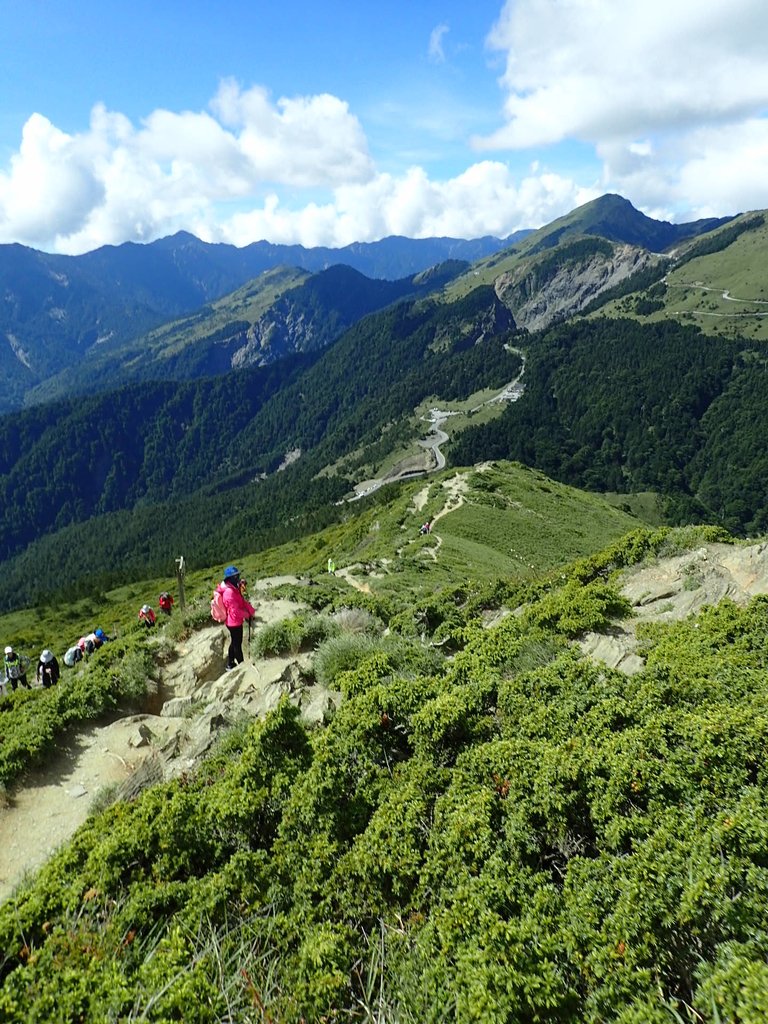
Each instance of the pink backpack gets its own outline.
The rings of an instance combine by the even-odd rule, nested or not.
[[[221,623],[226,622],[227,616],[227,611],[223,601],[223,595],[218,586],[214,591],[210,604],[211,608],[211,615],[214,620]]]

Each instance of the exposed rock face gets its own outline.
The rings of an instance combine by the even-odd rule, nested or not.
[[[637,626],[646,621],[674,622],[697,613],[706,605],[715,605],[725,598],[743,606],[756,595],[768,592],[768,543],[745,545],[710,544],[678,556],[625,570],[620,590],[632,605],[633,613],[631,618],[615,624],[603,633],[590,633],[583,637],[580,646],[593,659],[631,675],[643,668],[644,660],[637,650]]]
[[[604,291],[615,286],[633,274],[659,262],[661,257],[635,246],[604,243],[598,251],[579,259],[570,259],[565,256],[562,261],[553,265],[551,258],[544,257],[532,266],[529,262],[517,269],[500,275],[495,282],[496,293],[510,310],[518,326],[531,330],[543,329],[554,321],[577,313]]]
[[[477,344],[481,344],[487,339],[507,333],[515,328],[515,320],[507,304],[487,288],[488,300],[486,305],[475,309],[471,314],[452,318],[435,331],[434,339],[430,347],[434,350],[463,348],[467,349]]]
[[[342,332],[346,324],[333,322],[334,318],[320,312],[313,316],[304,309],[296,309],[288,303],[276,305],[255,322],[249,330],[238,338],[232,355],[231,364],[234,370],[249,365],[266,365],[288,354],[312,351],[327,346]]]

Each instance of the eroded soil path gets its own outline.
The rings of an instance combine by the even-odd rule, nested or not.
[[[137,713],[76,728],[58,742],[56,752],[43,769],[32,771],[0,793],[0,901],[8,897],[29,872],[35,872],[54,851],[71,837],[95,806],[112,793],[128,797],[144,786],[187,770],[210,746],[219,730],[242,713],[255,716],[267,713],[285,694],[300,706],[306,721],[320,721],[330,701],[337,701],[339,696],[307,683],[304,671],[308,665],[308,655],[249,660],[229,673],[224,671],[228,634],[221,624],[204,628],[177,646],[174,657],[159,670],[158,694],[148,702],[158,713]],[[290,616],[302,608],[302,604],[268,597],[269,586],[296,579],[284,577],[258,583],[262,593],[256,595],[258,626]]]

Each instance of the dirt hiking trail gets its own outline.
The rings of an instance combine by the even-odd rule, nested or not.
[[[57,743],[57,752],[47,765],[0,791],[0,901],[8,897],[28,872],[34,872],[86,819],[93,807],[108,795],[129,798],[151,783],[171,778],[192,767],[213,743],[219,731],[242,715],[259,716],[276,706],[283,693],[299,706],[307,723],[320,721],[330,702],[338,703],[340,695],[308,683],[304,674],[310,655],[249,660],[231,672],[224,671],[228,634],[224,626],[211,624],[178,645],[174,657],[159,669],[158,692],[146,702],[155,713],[140,713],[78,727]],[[297,581],[292,576],[261,581],[256,595],[257,627],[291,616],[304,607],[299,603],[266,597],[264,586]]]

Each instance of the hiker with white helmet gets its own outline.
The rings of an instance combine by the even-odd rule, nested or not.
[[[16,653],[11,645],[5,647],[4,667],[5,669],[5,682],[10,684],[12,689],[15,691],[19,684],[27,688],[31,688],[26,676],[26,669],[29,663],[29,659]]]
[[[156,617],[153,608],[148,604],[143,604],[138,614],[138,619],[139,623],[143,624],[147,629],[151,629],[155,625]]]
[[[36,673],[38,682],[42,687],[47,688],[57,683],[60,677],[60,669],[59,664],[53,652],[48,649],[44,649],[41,654],[38,663]]]

